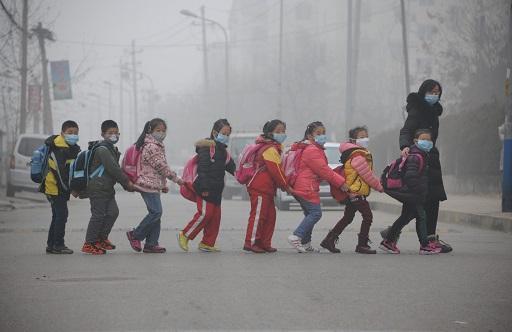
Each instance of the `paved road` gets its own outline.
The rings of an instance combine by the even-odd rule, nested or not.
[[[50,213],[47,208],[22,209],[0,213],[0,331],[127,331],[185,329],[289,329],[490,331],[511,331],[512,290],[512,235],[445,224],[440,225],[441,235],[455,247],[455,253],[432,257],[417,255],[418,246],[413,224],[407,228],[400,242],[403,254],[397,256],[384,254],[365,256],[353,253],[360,219],[346,231],[342,240],[343,254],[298,254],[292,251],[284,240],[300,218],[300,211],[280,212],[274,244],[280,249],[277,254],[256,255],[242,252],[241,248],[247,212],[247,202],[226,200],[219,243],[223,253],[180,252],[175,240],[176,230],[193,214],[194,206],[174,195],[166,195],[164,199],[165,209],[161,244],[168,248],[168,254],[152,255],[131,252],[123,232],[135,225],[144,214],[143,203],[137,195],[124,193],[119,195],[121,214],[110,239],[120,246],[114,253],[103,256],[89,256],[78,253],[68,256],[44,255],[44,246]],[[68,225],[67,244],[78,252],[84,238],[88,215],[88,202],[75,200],[70,205],[71,218]],[[312,241],[317,244],[342,212],[334,210],[325,212]],[[371,236],[378,245],[378,232],[396,216],[376,212]]]

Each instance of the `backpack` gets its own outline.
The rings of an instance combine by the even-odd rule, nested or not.
[[[405,174],[405,169],[407,158],[400,157],[389,164],[384,170],[381,176],[381,182],[385,190],[399,190],[404,187],[403,178]],[[420,164],[419,171],[422,172],[424,167],[424,157],[420,154],[410,154],[418,157]]]
[[[121,167],[123,171],[132,182],[135,183],[139,176],[140,170],[140,166],[142,151],[142,147],[138,150],[135,144],[132,144],[125,152],[123,158]]]
[[[341,165],[332,170],[344,178],[346,178],[345,171],[345,166],[348,160],[352,157],[357,155],[364,156],[362,152],[357,153],[356,150],[363,150],[359,148],[354,148],[346,150],[342,153],[340,157],[340,161]],[[341,202],[345,201],[349,196],[348,192],[344,192],[338,187],[330,185],[330,191],[331,195],[336,201]]]
[[[302,155],[306,147],[300,147],[292,149],[287,151],[283,154],[282,161],[283,168],[285,177],[288,184],[293,187],[297,179],[298,173],[299,168]]]
[[[49,156],[50,152],[49,151],[50,149],[48,145],[44,144],[33,151],[30,163],[30,172],[31,180],[36,183],[42,184],[49,170],[48,163]]]
[[[260,144],[254,143],[246,145],[238,157],[237,168],[235,175],[236,180],[241,184],[249,186],[259,171],[260,171],[265,167],[260,165],[256,159],[259,153],[266,148],[271,147],[267,144]]]
[[[96,177],[101,177],[104,172],[104,166],[100,164],[95,171],[90,174],[90,168],[94,155],[95,150],[99,147],[105,145],[101,143],[96,143],[87,150],[82,151],[77,155],[76,159],[72,162],[70,166],[69,177],[69,188],[73,191],[80,192],[86,189],[88,184],[89,180]]]
[[[197,177],[197,169],[199,157],[197,153],[187,161],[183,170],[182,177],[181,177],[185,185],[180,186],[180,193],[184,198],[193,202],[196,202],[197,198],[197,194],[193,188],[193,184]],[[213,159],[215,154],[215,146],[210,146],[210,158]],[[226,165],[231,159],[229,152],[227,152]]]

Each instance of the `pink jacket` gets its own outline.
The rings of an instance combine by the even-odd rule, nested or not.
[[[294,187],[295,194],[299,197],[314,204],[320,204],[320,198],[319,193],[320,189],[320,184],[322,180],[326,181],[336,187],[340,187],[345,183],[345,179],[330,168],[323,148],[314,142],[306,141],[306,146],[304,150],[299,164],[299,168],[296,181]]]
[[[144,144],[142,147],[139,176],[135,184],[142,191],[148,192],[159,191],[166,187],[166,179],[168,178],[175,182],[176,182],[178,178],[175,172],[170,169],[167,163],[165,155],[165,149],[163,143],[158,141],[151,135],[147,133]]]
[[[350,189],[354,189],[351,186],[353,185],[358,188],[358,192],[350,192],[351,196],[361,195],[364,196],[368,196],[370,192],[369,187],[380,192],[383,192],[383,188],[380,182],[380,179],[375,176],[372,170],[373,166],[371,163],[371,155],[368,150],[350,142],[344,142],[340,148],[340,152],[343,152],[355,149],[361,150],[367,155],[366,159],[363,155],[357,154],[350,158],[345,167],[345,172],[347,183]],[[358,176],[363,182],[356,186],[354,183],[357,179]]]

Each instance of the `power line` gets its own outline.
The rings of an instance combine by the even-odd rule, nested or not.
[[[127,48],[131,46],[130,44],[107,43],[99,42],[90,42],[70,40],[57,40],[56,43],[68,44],[87,45],[91,46],[108,47]],[[181,47],[192,47],[201,46],[198,44],[181,44],[178,43],[174,44],[138,44],[139,47],[150,48],[156,48],[160,47],[164,48]]]

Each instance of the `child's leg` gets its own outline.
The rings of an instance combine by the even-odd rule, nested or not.
[[[244,247],[250,247],[254,243],[256,235],[256,230],[260,221],[260,216],[262,211],[262,207],[263,199],[262,195],[255,192],[249,191],[251,207],[246,233]]]
[[[401,214],[397,220],[393,224],[389,230],[387,236],[387,240],[392,241],[396,241],[397,238],[401,231],[411,220],[415,218],[416,214],[416,209],[414,204],[404,203],[403,205]]]
[[[440,202],[437,200],[431,201],[433,200],[428,200],[425,205],[424,207],[426,214],[426,226],[427,236],[430,235],[435,235],[436,233],[437,223],[438,219],[439,209]]]
[[[119,215],[119,211],[117,203],[114,197],[107,201],[104,222],[102,227],[98,236],[98,240],[106,240],[109,236],[114,224],[117,219]]]
[[[87,229],[85,243],[93,244],[97,242],[100,234],[104,226],[106,212],[109,199],[99,198],[90,198],[91,213],[91,217]]]
[[[148,213],[141,222],[135,229],[133,232],[133,236],[138,240],[142,241],[142,240],[146,239],[146,245],[153,246],[158,244],[158,237],[155,238],[156,233],[150,238],[150,234],[156,232],[155,227],[158,228],[158,235],[159,233],[160,225],[160,221],[162,214],[162,209],[160,193],[140,193],[147,207]]]
[[[272,238],[274,233],[276,220],[276,209],[273,196],[266,196],[264,203],[263,208],[265,212],[265,223],[263,224],[263,228],[261,232],[261,244],[263,249],[272,248]]]
[[[417,203],[416,208],[416,230],[418,237],[420,243],[422,247],[424,247],[428,245],[427,233],[427,226],[426,213],[423,205]]]
[[[55,196],[51,198],[52,214],[52,222],[49,233],[48,241],[54,247],[64,246],[65,227],[67,222],[68,216],[68,212],[67,201],[66,197]]]
[[[55,221],[57,213],[55,210],[55,207],[53,203],[53,198],[49,197],[48,196],[48,200],[50,203],[51,208],[52,212],[52,217],[50,226],[48,234],[47,242],[47,246],[48,248],[52,248],[54,245],[55,224]]]
[[[355,216],[355,214],[357,210],[356,206],[350,201],[347,201],[342,219],[337,222],[337,223],[331,231],[335,236],[339,236],[342,232],[353,220]]]
[[[201,226],[206,216],[206,212],[207,206],[206,201],[198,197],[196,201],[196,205],[197,211],[190,222],[186,226],[182,231],[185,236],[190,239],[193,240],[197,234],[204,226]],[[198,229],[196,232],[196,227]],[[192,232],[194,234],[192,237]]]
[[[362,221],[359,235],[363,238],[368,239],[369,237],[369,233],[371,225],[373,220],[373,216],[369,203],[366,199],[362,200],[359,200],[353,203],[358,212],[359,211],[362,216]]]
[[[300,199],[299,202],[304,212],[305,216],[301,223],[294,232],[293,234],[297,236],[302,239],[302,244],[310,243],[313,229],[316,223],[321,219],[322,215],[321,205],[313,203]]]
[[[214,247],[219,231],[220,227],[221,215],[221,205],[216,205],[212,203],[207,203],[207,216],[209,212],[211,217],[205,219],[203,234],[203,238],[201,242],[209,246]]]

